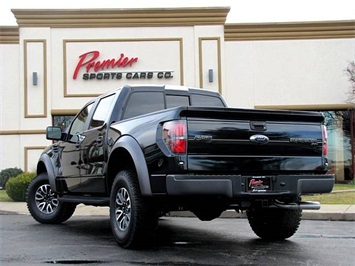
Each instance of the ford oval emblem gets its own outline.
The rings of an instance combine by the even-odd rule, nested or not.
[[[269,142],[269,138],[267,136],[263,135],[254,135],[250,137],[250,141],[254,143],[261,144],[267,144]]]

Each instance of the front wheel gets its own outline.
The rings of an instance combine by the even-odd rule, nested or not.
[[[76,205],[71,203],[64,203],[59,201],[57,194],[53,192],[49,183],[48,177],[47,173],[42,173],[35,178],[31,183],[28,188],[26,197],[27,205],[29,211],[33,218],[37,221],[41,223],[48,224],[56,224],[61,223],[65,221],[71,217],[75,211]]]
[[[132,171],[125,170],[118,173],[116,176],[112,187],[110,199],[110,220],[113,234],[116,241],[122,248],[135,248],[144,245],[151,244],[155,233],[158,221],[158,213],[151,202],[141,196],[140,190],[136,174]]]
[[[297,230],[301,221],[301,217],[302,209],[291,209],[293,210],[285,209],[259,208],[253,208],[246,211],[249,223],[252,229],[256,235],[265,240],[283,240],[292,236]]]

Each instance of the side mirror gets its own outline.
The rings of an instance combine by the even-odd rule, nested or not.
[[[49,126],[48,128],[47,126],[46,133],[46,138],[49,140],[61,140],[62,138],[62,129],[59,127],[55,127]]]

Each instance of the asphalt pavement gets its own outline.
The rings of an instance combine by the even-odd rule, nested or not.
[[[355,201],[354,204],[346,204],[340,205],[336,204],[332,205],[321,205],[321,210],[304,210],[302,214],[302,220],[323,220],[346,221],[355,221]],[[16,214],[29,215],[26,203],[22,202],[0,202],[0,215],[12,214]],[[79,204],[76,209],[74,216],[109,216],[109,207],[102,207],[86,206],[82,204]],[[238,213],[235,211],[226,211],[222,213],[221,218],[245,218],[247,214],[243,213]],[[193,213],[186,211],[180,212],[171,212],[168,216],[177,217],[194,217]]]
[[[119,248],[113,237],[109,220],[107,216],[74,216],[64,223],[59,225],[41,225],[36,222],[28,215],[0,215],[0,265],[7,266],[48,266],[52,265],[139,266],[151,266],[155,265],[170,266],[192,265],[197,266],[235,266],[249,265],[266,266],[279,265],[296,266],[304,265],[311,266],[331,266],[335,265],[348,266],[354,266],[355,256],[355,227],[352,221],[325,221],[303,220],[296,233],[290,238],[284,241],[268,241],[262,240],[254,234],[246,219],[218,219],[208,222],[201,222],[197,218],[179,217],[163,217],[159,219],[159,225],[154,238],[147,238],[145,247],[132,250]]]

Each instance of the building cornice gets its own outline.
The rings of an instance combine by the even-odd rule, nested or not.
[[[226,41],[246,41],[269,40],[323,39],[336,38],[355,38],[355,20],[339,21],[292,22],[268,23],[249,23],[225,24],[226,18],[230,10],[230,7],[194,7],[190,8],[158,8],[136,9],[28,9],[13,9],[12,11],[16,18],[19,27],[41,27],[64,28],[95,27],[160,27],[206,25],[224,25],[224,36]],[[18,43],[19,36],[18,27],[0,27],[0,43]]]
[[[175,26],[213,25],[224,25],[230,9],[229,7],[213,7],[199,8],[159,8],[137,9],[59,9],[55,10],[51,9],[13,9],[12,11],[16,18],[19,27],[43,27],[64,28],[87,27],[132,27]]]
[[[19,28],[16,26],[0,26],[0,44],[19,44]]]
[[[332,21],[310,22],[298,22],[276,23],[252,23],[230,24],[225,25],[224,35],[226,41],[247,41],[270,40],[285,40],[308,39],[319,39],[342,38],[355,38],[355,20],[348,21]]]

